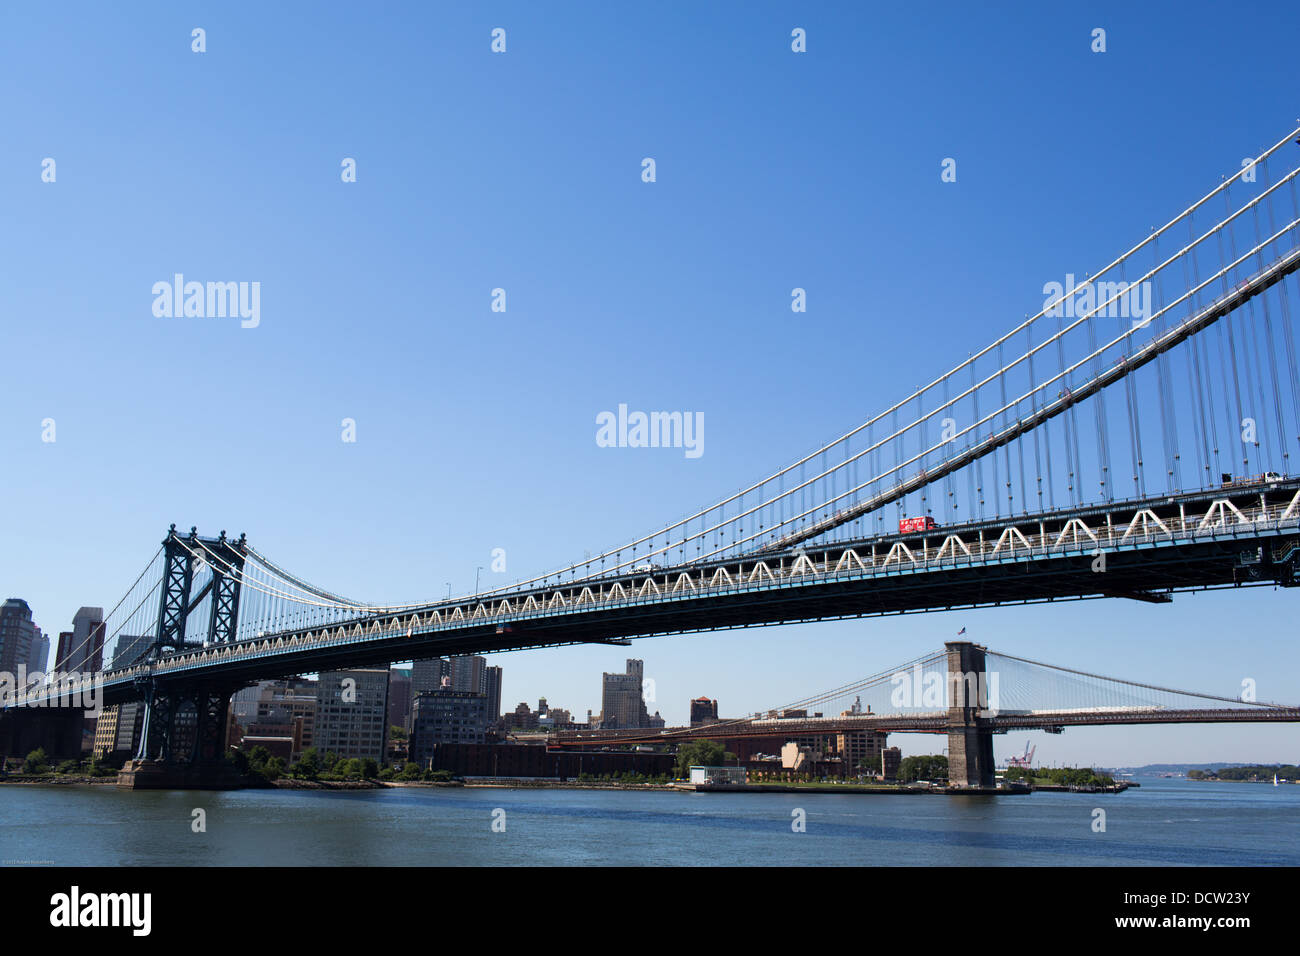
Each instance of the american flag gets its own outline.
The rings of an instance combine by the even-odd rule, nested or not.
[[[966,628],[964,626],[957,632],[957,636],[961,636],[962,635],[966,632]]]

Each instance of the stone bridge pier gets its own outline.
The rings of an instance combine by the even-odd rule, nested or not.
[[[980,717],[979,689],[986,686],[986,647],[969,642],[946,642],[949,703],[947,714],[949,785],[961,788],[991,788],[995,787],[992,732],[987,719]]]

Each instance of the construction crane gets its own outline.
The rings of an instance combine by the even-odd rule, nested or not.
[[[1008,758],[1008,768],[1017,768],[1030,769],[1036,748],[1031,746],[1027,739],[1025,753],[1020,756],[1012,756]]]

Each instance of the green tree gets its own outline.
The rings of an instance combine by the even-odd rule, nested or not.
[[[920,780],[948,780],[948,758],[943,755],[915,755],[904,758],[900,763],[898,774],[898,780],[902,782],[914,782]]]
[[[257,745],[252,748],[248,752],[248,762],[250,769],[257,773],[262,773],[271,757],[269,750],[265,746]]]
[[[722,744],[709,740],[700,740],[685,743],[678,747],[676,768],[680,777],[688,777],[690,766],[721,766],[729,756]]]
[[[301,752],[299,761],[295,764],[292,772],[295,777],[309,780],[316,779],[321,770],[318,750],[314,747],[308,747]]]
[[[46,752],[42,747],[29,752],[24,761],[23,766],[23,772],[29,774],[43,774],[49,772],[48,759]]]

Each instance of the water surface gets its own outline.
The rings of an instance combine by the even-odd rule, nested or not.
[[[517,789],[410,788],[356,791],[129,792],[110,787],[0,785],[0,865],[36,862],[59,865],[313,865],[634,865],[1300,865],[1300,786],[1212,783],[1143,778],[1141,788],[1114,795],[1040,793],[1026,796],[962,797],[927,795],[723,794]],[[1093,832],[1093,808],[1106,810],[1106,832]],[[194,809],[206,813],[206,833],[193,833]],[[806,832],[793,832],[794,810],[806,813]],[[493,821],[504,819],[505,832],[493,832]]]

